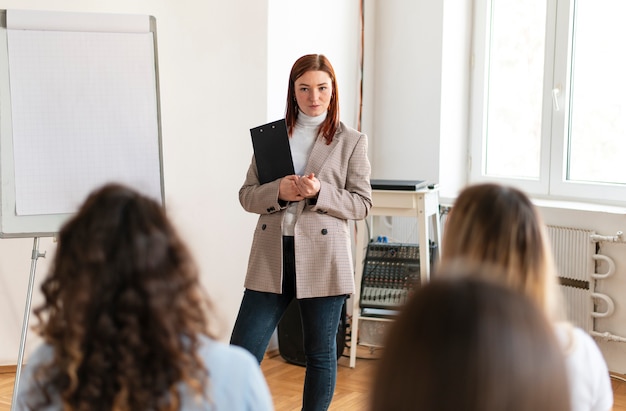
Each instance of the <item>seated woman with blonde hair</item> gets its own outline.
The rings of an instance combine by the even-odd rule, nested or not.
[[[442,267],[459,259],[476,264],[488,264],[498,267],[502,270],[499,280],[513,289],[526,294],[538,304],[553,324],[565,356],[570,387],[572,411],[608,411],[612,409],[613,394],[607,365],[597,345],[590,335],[566,321],[560,292],[558,288],[558,278],[544,224],[538,212],[528,197],[518,189],[497,184],[486,183],[467,186],[458,196],[446,221],[442,249]]]

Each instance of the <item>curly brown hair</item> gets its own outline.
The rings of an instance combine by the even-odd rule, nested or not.
[[[39,394],[34,397],[50,403],[52,394],[59,392],[65,410],[177,410],[180,404],[178,385],[185,382],[197,395],[203,395],[208,379],[208,373],[197,353],[200,334],[209,335],[207,314],[211,304],[199,284],[198,271],[187,248],[166,216],[160,204],[130,188],[117,184],[108,184],[89,195],[77,214],[63,226],[58,236],[58,245],[50,272],[41,287],[45,302],[34,311],[39,321],[36,329],[54,352],[52,361],[35,372]]]

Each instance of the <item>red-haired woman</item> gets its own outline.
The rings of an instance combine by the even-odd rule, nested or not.
[[[254,158],[249,167],[245,181],[239,192],[239,198],[244,210],[259,215],[249,259],[244,295],[230,342],[248,348],[261,361],[274,329],[291,301],[297,299],[301,313],[306,361],[306,371],[303,399],[303,410],[326,410],[331,402],[335,386],[337,357],[336,334],[346,296],[354,292],[354,276],[348,221],[366,218],[371,206],[370,165],[367,155],[367,136],[340,122],[337,82],[334,70],[324,55],[311,54],[299,58],[291,68],[286,105],[286,120],[295,174],[260,185]]]

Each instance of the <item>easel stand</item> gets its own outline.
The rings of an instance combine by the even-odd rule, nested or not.
[[[41,257],[45,257],[45,252],[41,253],[39,251],[39,237],[35,237],[34,239],[31,257],[31,265],[29,281],[23,321],[21,335],[14,385],[11,406],[11,411],[15,410],[17,406],[17,402],[20,378],[23,361],[25,345],[26,340],[30,314],[37,260]]]

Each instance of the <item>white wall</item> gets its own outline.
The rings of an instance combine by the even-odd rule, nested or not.
[[[366,4],[370,7],[364,11],[374,16],[374,43],[366,50],[374,55],[373,67],[367,67],[366,78],[373,71],[374,75],[369,78],[368,87],[374,87],[371,93],[373,100],[366,103],[374,116],[372,135],[374,143],[372,176],[376,178],[405,179],[423,179],[439,183],[439,169],[430,165],[435,164],[440,152],[439,138],[441,129],[442,41],[443,1],[376,0]]]
[[[440,184],[442,197],[453,197],[456,188],[466,183],[466,166],[471,18],[471,0],[423,1],[391,0],[369,0],[365,3],[367,47],[365,76],[368,89],[364,105],[368,118],[364,122],[371,121],[373,177],[396,179],[423,179]]]
[[[326,54],[335,66],[339,80],[343,118],[350,125],[354,124],[355,103],[350,98],[356,87],[357,66],[358,4],[345,2],[338,5],[332,0],[318,1],[312,10],[309,2],[276,0],[197,1],[193,0],[111,0],[106,2],[66,0],[0,0],[0,8],[144,14],[156,16],[157,25],[164,163],[164,176],[167,210],[191,248],[202,271],[202,280],[219,311],[223,338],[227,341],[241,299],[249,249],[256,217],[243,211],[236,197],[252,155],[249,129],[267,120],[283,116],[288,74],[294,59],[303,54],[317,52]],[[0,364],[16,364],[33,246],[32,239],[0,239]],[[33,306],[39,302],[38,284],[46,273],[55,247],[52,239],[43,238],[39,250],[48,252],[48,258],[38,260]],[[34,333],[29,332],[27,354],[38,341]]]
[[[315,2],[315,7],[311,7],[311,2],[303,0],[269,0],[268,47],[268,76],[267,81],[268,113],[267,120],[273,120],[285,117],[286,98],[289,73],[295,60],[305,54],[324,54],[330,61],[335,71],[339,91],[341,120],[349,126],[356,127],[357,109],[356,103],[360,42],[359,37],[359,2],[324,0]]]
[[[449,197],[455,194],[456,188],[465,184],[467,180],[467,170],[469,98],[470,90],[468,86],[470,79],[471,22],[472,14],[471,2],[464,0],[447,0],[443,2],[444,9],[442,30],[443,34],[442,47],[440,127],[439,144],[439,178],[436,182],[440,183],[440,193],[442,197]]]

